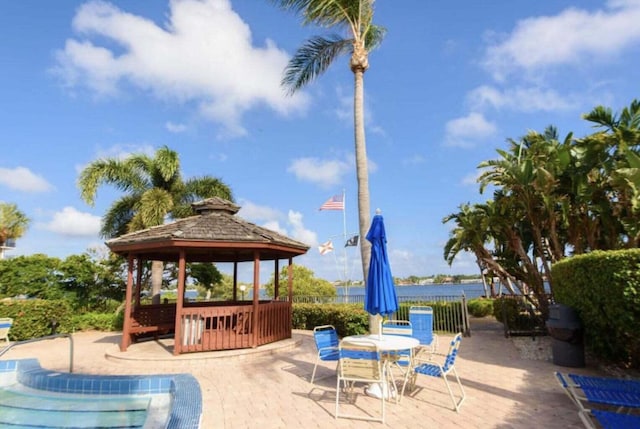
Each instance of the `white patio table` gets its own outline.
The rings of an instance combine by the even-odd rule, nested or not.
[[[413,337],[400,335],[380,334],[370,334],[368,335],[356,335],[344,337],[343,340],[356,343],[360,340],[375,343],[381,352],[394,352],[405,350],[410,350],[413,355],[413,349],[419,346],[419,340]],[[390,390],[386,383],[373,383],[366,390],[367,395],[379,398],[383,394],[386,400],[398,394],[393,385]],[[391,371],[389,360],[385,359],[383,366],[383,371]],[[384,379],[387,380],[386,373]]]

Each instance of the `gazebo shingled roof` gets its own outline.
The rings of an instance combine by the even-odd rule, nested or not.
[[[188,248],[187,262],[240,262],[253,260],[255,250],[260,250],[260,260],[282,259],[304,254],[310,246],[273,231],[259,226],[235,216],[239,209],[237,205],[218,197],[214,197],[192,204],[197,214],[190,217],[176,220],[170,223],[130,233],[107,241],[107,246],[114,252],[123,255],[129,253],[143,253],[148,259],[168,261],[177,261],[180,248]]]

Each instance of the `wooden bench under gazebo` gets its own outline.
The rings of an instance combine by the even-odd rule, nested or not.
[[[126,351],[127,347],[141,335],[174,331],[174,355],[186,352],[212,351],[255,347],[291,337],[293,257],[304,254],[310,249],[307,245],[237,217],[239,206],[220,198],[211,198],[192,204],[196,215],[166,224],[127,234],[107,241],[110,250],[128,259],[128,275],[121,351]],[[186,264],[193,262],[233,263],[233,300],[227,301],[189,302],[185,300]],[[142,268],[146,261],[176,262],[178,268],[177,299],[175,303],[141,305]],[[253,262],[253,301],[237,300],[237,281],[238,265],[242,262]],[[274,261],[274,299],[259,299],[260,261]],[[278,280],[280,260],[287,260],[289,268],[286,293],[281,296]]]

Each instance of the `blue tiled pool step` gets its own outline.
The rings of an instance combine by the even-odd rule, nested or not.
[[[2,422],[9,410],[21,410],[29,415],[28,421],[14,422],[7,420],[4,424],[11,428],[142,428],[148,413],[148,407],[152,396],[168,395],[167,405],[168,409],[166,421],[153,426],[153,428],[180,429],[199,429],[202,410],[202,400],[200,387],[196,379],[188,374],[153,375],[147,376],[116,376],[61,373],[42,369],[36,359],[20,359],[22,360],[0,361],[0,388],[2,384],[2,376],[5,380],[12,379],[18,382],[18,388],[0,389],[0,406],[0,423],[0,427],[4,427]],[[26,397],[30,395],[37,395],[35,408]],[[66,420],[64,414],[75,416]],[[108,420],[108,425],[101,424]],[[114,419],[104,420],[110,416]],[[76,396],[69,399],[70,394]],[[22,401],[19,395],[24,395]]]
[[[141,411],[146,412],[149,406],[150,401],[150,397],[136,397],[114,398],[103,397],[99,398],[87,398],[87,396],[68,395],[62,396],[54,396],[46,395],[42,392],[35,393],[24,391],[12,390],[11,386],[0,390],[0,407],[4,407],[7,409],[16,409],[40,411],[64,411],[87,412],[99,411],[104,412],[116,412]],[[0,413],[0,422],[2,419],[2,413]]]

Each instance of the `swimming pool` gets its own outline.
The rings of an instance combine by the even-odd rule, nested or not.
[[[189,374],[118,376],[61,373],[42,369],[37,359],[0,360],[0,428],[82,428],[199,429],[202,411],[202,400],[200,387],[196,379]]]

